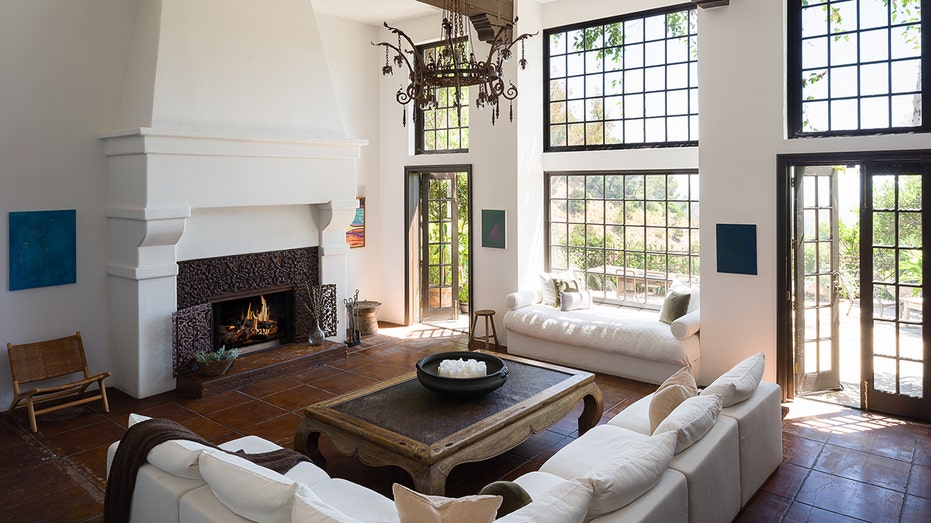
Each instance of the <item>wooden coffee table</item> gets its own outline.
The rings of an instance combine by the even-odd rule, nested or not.
[[[306,407],[305,418],[295,434],[294,449],[305,454],[323,468],[326,463],[318,445],[320,434],[325,434],[339,452],[345,455],[355,455],[364,463],[374,466],[398,465],[411,474],[416,490],[424,494],[443,495],[448,474],[457,464],[485,460],[503,453],[554,424],[572,411],[581,399],[585,406],[578,421],[580,435],[597,424],[603,413],[603,398],[592,373],[503,354],[495,354],[506,361],[510,378],[500,389],[481,397],[464,399],[440,396],[423,387],[413,372]]]

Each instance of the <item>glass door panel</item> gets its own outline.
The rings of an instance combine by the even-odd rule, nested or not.
[[[796,196],[795,253],[796,345],[798,349],[796,371],[797,393],[807,393],[840,388],[839,361],[840,357],[838,292],[839,286],[839,254],[837,208],[837,168],[830,166],[807,166],[797,168],[795,178]]]
[[[422,268],[421,273],[422,280],[421,321],[439,321],[456,319],[457,315],[456,303],[459,285],[458,238],[458,197],[456,173],[431,173],[423,175],[421,192],[423,213],[422,224],[423,251],[421,257]]]
[[[931,418],[931,405],[925,392],[928,385],[927,344],[924,337],[925,321],[923,316],[924,294],[923,246],[927,240],[928,228],[923,227],[923,210],[926,206],[926,164],[896,164],[875,162],[865,165],[865,194],[869,195],[863,214],[863,230],[861,251],[871,254],[861,258],[861,271],[871,284],[864,286],[862,325],[864,336],[862,376],[863,382],[863,402],[866,409],[926,419]]]

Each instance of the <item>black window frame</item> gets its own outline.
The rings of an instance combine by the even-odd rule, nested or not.
[[[415,139],[415,154],[420,155],[466,153],[470,150],[468,145],[456,149],[448,148],[427,150],[425,146],[425,110],[414,103]],[[463,86],[464,91],[460,101],[460,109],[467,114],[468,121],[471,122],[471,112],[469,102],[469,93],[468,86]],[[417,52],[424,56],[427,50],[443,47],[448,43],[444,40],[440,40],[416,46]],[[457,129],[460,133],[460,146],[462,143],[462,131],[471,129],[469,125],[449,126],[447,116],[447,126],[442,128],[447,131]],[[436,108],[450,111],[456,111],[455,104],[441,108]],[[448,99],[451,99],[453,87],[448,87],[449,92]],[[461,113],[458,113],[459,122],[461,125]],[[439,129],[435,127],[430,131],[434,132]],[[471,137],[469,131],[469,143],[471,143]],[[449,144],[447,135],[447,145]]]
[[[545,267],[548,272],[569,271],[584,279],[586,287],[590,290],[594,301],[640,308],[660,309],[664,297],[674,279],[688,286],[700,285],[700,191],[699,169],[637,169],[631,170],[549,171],[545,173],[545,222],[544,231]],[[628,249],[625,241],[621,240],[621,248],[608,248],[606,240],[600,248],[588,245],[589,227],[603,227],[602,234],[607,237],[609,227],[621,227],[627,235],[627,202],[644,202],[644,223],[632,226],[643,230],[644,244],[642,249]],[[566,268],[560,264],[554,265],[553,252],[554,200],[567,200],[566,219],[557,223],[566,223]],[[585,260],[598,260],[600,250],[601,267],[573,267],[571,262],[569,230],[572,224],[585,226],[585,245],[573,247],[583,250]],[[624,215],[621,223],[609,222],[604,216],[602,222],[590,221],[588,200],[604,202],[621,202]],[[603,190],[601,197],[590,197],[589,177],[606,177],[625,176],[622,196],[613,198]],[[608,269],[615,264],[607,263],[612,253],[623,257],[625,262],[621,269],[632,268],[626,262],[629,256],[642,256],[645,271],[641,274],[625,270],[623,275]],[[664,225],[648,224],[646,217],[646,203],[664,203]],[[669,249],[669,229],[686,230],[688,235],[686,251]],[[669,198],[669,177],[687,177],[686,198]],[[663,199],[648,197],[647,176],[665,176]],[[670,225],[668,209],[670,204],[684,205],[687,215],[688,225]],[[650,248],[646,241],[650,229],[664,228],[665,247],[662,251]],[[670,272],[670,256],[686,259],[687,269],[686,278],[670,278],[670,275],[683,275],[677,271]],[[572,220],[568,201],[585,201],[585,221]],[[567,177],[566,199],[554,198],[552,185],[554,177]],[[630,195],[626,177],[638,177],[644,177],[643,196]],[[662,278],[650,273],[655,270],[646,264],[650,256],[665,256]],[[568,185],[568,177],[583,177],[584,197],[573,196]],[[628,288],[636,285],[635,294],[643,289],[643,298],[630,299]],[[614,283],[614,295],[610,296],[609,281]],[[621,281],[625,282],[623,293],[617,283]],[[602,214],[606,214],[607,204],[602,203]],[[593,214],[599,213],[596,204]],[[602,289],[596,289],[601,281]],[[599,272],[592,268],[602,268]],[[661,278],[667,283],[660,283]]]
[[[595,27],[635,20],[642,20],[659,15],[684,11],[688,12],[687,21],[695,17],[697,26],[697,8],[691,2],[672,6],[636,12],[547,29],[544,30],[543,39],[544,68],[543,73],[543,118],[544,152],[557,152],[656,148],[693,147],[698,145],[698,124],[697,93],[699,88],[697,78],[698,56],[692,57],[690,48],[685,62],[667,62],[666,55],[668,48],[664,52],[663,64],[652,66],[667,68],[671,65],[685,64],[686,72],[686,82],[684,88],[669,89],[664,73],[664,88],[660,90],[644,90],[631,93],[644,95],[684,90],[687,109],[685,114],[667,115],[668,103],[664,96],[662,115],[651,117],[643,116],[644,124],[649,120],[662,118],[664,122],[664,132],[668,138],[669,117],[686,117],[688,140],[646,142],[646,132],[644,128],[644,141],[628,143],[623,140],[619,143],[608,143],[604,123],[610,121],[617,121],[623,125],[625,121],[638,119],[637,117],[629,118],[591,120],[582,123],[602,123],[602,144],[568,145],[568,129],[566,130],[567,140],[566,145],[552,145],[551,140],[551,128],[554,124],[551,120],[551,58],[549,46],[553,34],[589,29]],[[697,39],[700,33],[696,28],[695,33],[687,32],[686,38],[693,36]],[[584,70],[581,75],[569,75],[567,70],[566,78],[573,76],[585,76]],[[693,88],[695,92],[694,108],[691,92]],[[696,122],[694,132],[691,125],[691,118]],[[613,71],[625,72],[626,68],[622,67]],[[651,67],[644,64],[639,67],[645,70]],[[692,66],[693,61],[695,72],[694,84]],[[608,97],[603,90],[601,99]],[[610,71],[602,70],[601,77]],[[668,34],[661,41],[670,40]],[[625,95],[623,90],[619,96]],[[648,103],[644,101],[644,109]],[[692,139],[693,131],[696,136]]]
[[[920,0],[921,12],[926,13],[920,22],[922,51],[920,56],[921,100],[922,123],[918,126],[892,127],[891,115],[892,109],[890,104],[890,127],[849,129],[808,132],[802,130],[804,124],[803,111],[803,43],[802,27],[803,7],[825,4],[829,5],[850,1],[855,3],[860,0],[818,0],[817,4],[813,2],[807,6],[803,5],[806,0],[789,0],[787,4],[787,72],[786,76],[787,118],[787,134],[789,138],[910,134],[931,132],[931,82],[926,81],[927,73],[931,72],[931,11],[931,0]],[[858,85],[856,96],[836,97],[842,100],[851,99],[859,100],[873,96],[861,93]],[[861,33],[875,28],[860,29],[859,16],[857,16],[857,29],[850,31],[843,31],[839,34]],[[882,63],[882,60],[864,62],[860,60],[860,52],[858,49],[856,66]],[[894,22],[887,27],[901,26],[906,24]],[[858,111],[858,128],[862,121]],[[895,59],[889,58],[886,62],[893,63]],[[828,94],[828,105],[833,98]],[[850,64],[834,64],[842,67]],[[889,98],[893,96],[890,86]],[[830,111],[827,118],[830,125]],[[831,67],[830,62],[824,69]]]

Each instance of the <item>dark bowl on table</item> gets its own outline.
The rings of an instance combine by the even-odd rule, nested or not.
[[[459,397],[473,397],[483,395],[498,389],[508,380],[508,370],[504,360],[495,356],[483,353],[458,351],[435,354],[421,359],[416,365],[418,379],[424,387],[440,395]],[[439,376],[438,368],[441,362],[448,359],[456,360],[461,359],[467,360],[472,359],[486,363],[486,376],[466,378],[453,378]]]

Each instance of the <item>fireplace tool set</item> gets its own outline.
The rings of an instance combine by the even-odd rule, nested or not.
[[[352,299],[344,299],[344,304],[346,308],[347,318],[346,341],[346,345],[349,347],[353,347],[361,344],[361,333],[356,324],[356,315],[359,302],[358,298],[359,294],[359,290],[357,288]]]

